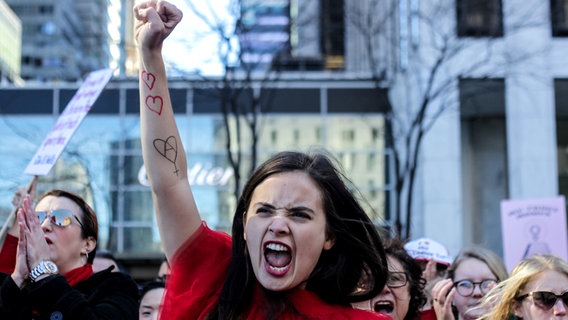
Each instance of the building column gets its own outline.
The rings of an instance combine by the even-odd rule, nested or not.
[[[549,5],[541,5],[540,0],[509,0],[504,2],[505,22],[505,55],[514,65],[514,72],[508,72],[506,80],[506,116],[510,199],[518,199],[556,196],[558,192],[558,184],[555,115],[554,92],[554,83],[550,64],[549,53],[552,48],[552,40],[550,30]],[[529,9],[537,11],[528,16],[525,11]],[[532,21],[524,21],[530,16]],[[528,22],[533,27],[525,27]]]

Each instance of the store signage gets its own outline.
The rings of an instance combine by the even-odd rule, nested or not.
[[[105,69],[91,72],[76,93],[69,102],[66,107],[57,120],[54,126],[49,132],[34,156],[29,163],[24,172],[25,174],[43,176],[48,174],[53,167],[67,144],[78,127],[89,111],[112,76],[113,69]]]
[[[210,163],[196,162],[192,167],[188,168],[188,178],[190,185],[207,186],[226,186],[235,173],[232,168],[215,167]],[[148,187],[151,186],[147,177],[145,167],[142,165],[138,173],[138,180],[140,184]]]

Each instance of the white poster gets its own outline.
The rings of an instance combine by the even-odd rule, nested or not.
[[[24,171],[25,174],[34,175],[47,175],[53,167],[70,139],[99,96],[102,91],[112,76],[114,69],[104,69],[91,72],[66,107],[49,133]]]

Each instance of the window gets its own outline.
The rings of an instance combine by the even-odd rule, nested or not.
[[[40,14],[46,15],[50,15],[54,13],[54,6],[52,5],[41,5],[40,4],[39,9]]]
[[[551,0],[551,4],[550,6],[551,12],[551,16],[552,36],[568,37],[568,0]]]
[[[325,65],[326,69],[342,69],[344,66],[344,32],[345,28],[344,23],[344,0],[321,0],[321,43],[322,53],[325,58]]]
[[[342,131],[342,138],[343,142],[348,143],[352,143],[355,139],[355,132],[353,129],[350,129]]]
[[[458,36],[463,37],[499,37],[503,35],[503,22],[502,5],[501,0],[457,0],[457,18]]]

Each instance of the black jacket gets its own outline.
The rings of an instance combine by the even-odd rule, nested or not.
[[[35,283],[29,283],[24,289],[20,290],[9,275],[0,273],[0,319],[48,319],[52,320],[83,319],[138,319],[138,290],[135,281],[128,275],[116,272],[110,272],[111,268],[94,274],[89,278],[71,287],[62,275],[55,275],[47,277]]]

